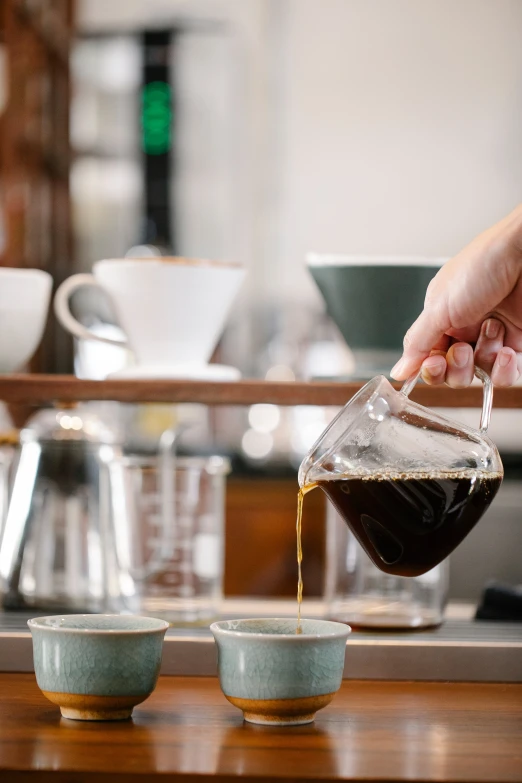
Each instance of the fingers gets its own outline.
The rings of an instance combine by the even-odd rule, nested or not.
[[[475,349],[475,362],[490,375],[498,355],[502,348],[504,343],[505,329],[501,321],[493,318],[488,318],[482,325]]]
[[[518,380],[522,366],[522,354],[517,352],[510,347],[503,345],[506,338],[506,330],[504,325],[499,319],[489,318],[482,326],[475,350],[475,363],[489,373],[495,386],[511,386]]]
[[[518,343],[511,347],[504,346],[504,341],[513,344],[512,336],[501,321],[496,318],[489,318],[480,326],[476,325],[462,329],[447,329],[452,338],[460,340],[450,347],[448,333],[441,329],[441,323],[425,310],[412,326],[405,337],[403,356],[391,371],[391,376],[397,380],[404,380],[421,368],[422,377],[427,384],[434,385],[445,382],[453,388],[463,388],[469,385],[473,378],[475,363],[489,373],[495,386],[509,386],[514,384],[522,373],[522,352]],[[469,343],[464,341],[476,342],[475,355]]]
[[[522,374],[522,330],[519,325],[515,324],[509,320],[504,323],[505,328],[504,347],[512,348],[516,355],[517,367],[517,373],[515,381],[519,379]]]
[[[450,346],[450,339],[446,334],[437,341],[430,355],[422,364],[421,371],[421,375],[425,383],[429,385],[435,385],[444,383],[447,369],[446,356]]]
[[[444,355],[440,354],[434,354],[426,359],[422,364],[421,374],[423,381],[429,385],[437,385],[445,382],[447,367],[446,359]]]
[[[472,346],[465,342],[457,342],[450,346],[448,337],[438,341],[437,348],[422,364],[421,372],[423,380],[430,386],[445,383],[454,388],[464,388],[470,385],[474,376],[474,366],[478,365],[490,374],[494,386],[512,386],[522,374],[522,353],[503,345],[507,330],[499,319],[489,318],[482,324],[474,353]]]
[[[474,376],[474,356],[472,347],[468,343],[460,342],[452,345],[449,350],[446,356],[447,367],[446,376],[446,383],[453,388],[465,388],[471,384]]]
[[[474,362],[473,349],[469,344],[460,342],[450,346],[445,356],[443,352],[435,352],[422,363],[422,378],[430,386],[445,383],[454,388],[465,388],[472,382],[474,374]]]
[[[402,358],[392,369],[391,376],[397,380],[404,380],[419,369],[424,360],[429,356],[430,352],[443,336],[450,324],[439,324],[432,311],[424,310],[409,330],[404,339],[404,350]]]
[[[518,360],[516,352],[511,348],[503,347],[499,352],[495,360],[491,373],[491,378],[495,386],[510,386],[514,384],[519,377]]]
[[[483,322],[481,321],[471,326],[460,328],[452,328],[448,329],[447,334],[456,342],[467,342],[473,344],[477,342]]]

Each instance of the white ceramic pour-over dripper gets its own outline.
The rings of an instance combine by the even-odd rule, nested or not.
[[[301,463],[298,476],[300,486],[341,477],[387,476],[391,478],[406,474],[454,473],[465,470],[483,473],[502,473],[502,465],[497,448],[486,435],[492,404],[492,385],[488,375],[478,367],[474,372],[484,383],[484,398],[480,429],[476,430],[411,401],[408,397],[419,376],[412,376],[398,392],[384,376],[378,376],[366,384],[345,406],[330,424]]]
[[[81,274],[72,276],[59,287],[54,302],[55,312],[62,325],[76,337],[129,347],[134,355],[135,365],[118,374],[119,377],[163,378],[181,378],[185,377],[220,380],[239,376],[238,370],[208,363],[220,336],[233,301],[244,278],[245,271],[241,266],[178,258],[160,258],[148,259],[110,259],[95,263],[92,275]],[[69,299],[74,291],[86,285],[100,287],[112,302],[119,324],[126,336],[126,343],[93,333],[74,318],[69,309]]]

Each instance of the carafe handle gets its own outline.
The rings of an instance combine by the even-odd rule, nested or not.
[[[485,371],[477,366],[474,366],[474,372],[475,376],[482,381],[483,387],[483,403],[479,429],[481,433],[487,433],[490,421],[493,399],[493,385],[489,376]],[[404,383],[400,390],[407,398],[415,386],[420,376],[421,372],[419,371],[408,378]]]

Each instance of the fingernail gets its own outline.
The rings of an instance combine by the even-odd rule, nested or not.
[[[485,322],[484,331],[485,336],[489,339],[496,339],[499,335],[501,327],[501,323],[495,319],[489,319]]]
[[[439,357],[433,356],[434,357],[429,357],[424,361],[422,366],[422,370],[427,372],[430,376],[435,377],[441,374],[444,370],[444,366]]]
[[[504,368],[508,366],[511,360],[512,353],[508,352],[500,351],[497,357],[497,363],[499,367]]]
[[[391,371],[390,373],[391,377],[395,378],[397,376],[403,374],[403,372],[406,366],[406,360],[402,357],[394,366]]]
[[[466,346],[457,346],[452,350],[453,356],[453,360],[455,365],[460,368],[465,367],[469,360],[470,356],[470,349]]]

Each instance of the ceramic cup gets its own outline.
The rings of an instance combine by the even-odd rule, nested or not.
[[[302,634],[296,635],[296,621],[291,619],[245,619],[216,622],[210,626],[218,647],[218,671],[221,688],[227,700],[242,710],[246,721],[257,724],[287,726],[306,724],[314,721],[315,713],[330,702],[341,685],[344,665],[346,640],[351,629],[345,624],[320,620],[302,620]]]
[[[0,373],[11,373],[23,366],[33,355],[41,340],[47,317],[52,285],[52,278],[48,273],[37,269],[0,268]]]
[[[28,625],[32,634],[34,665],[38,685],[47,699],[60,706],[62,717],[79,720],[119,720],[129,718],[134,706],[144,701],[154,690],[160,670],[163,640],[168,622],[143,616],[97,615],[71,615],[42,617],[29,620]]]
[[[93,265],[93,274],[78,274],[69,278],[58,288],[54,303],[56,316],[63,326],[76,337],[131,348],[136,364],[126,374],[132,377],[202,378],[210,380],[228,376],[221,366],[208,364],[223,329],[231,305],[246,272],[238,265],[173,257],[154,257],[145,259],[132,258],[102,260]],[[84,286],[95,286],[102,289],[111,301],[119,324],[126,336],[126,343],[94,333],[74,319],[69,308],[69,299],[73,292]],[[240,374],[233,368],[226,368],[233,371],[233,378]]]

